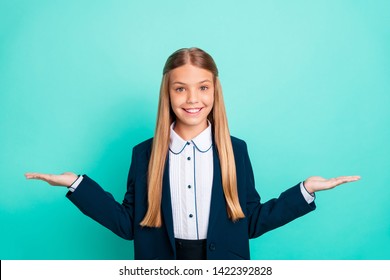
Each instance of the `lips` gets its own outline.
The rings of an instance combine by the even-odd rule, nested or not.
[[[190,108],[186,109],[184,108],[182,109],[188,113],[193,114],[195,114],[201,111],[203,109],[201,108]]]

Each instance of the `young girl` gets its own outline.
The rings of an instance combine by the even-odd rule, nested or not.
[[[132,159],[127,184],[127,189],[122,204],[116,202],[111,194],[105,191],[94,181],[86,175],[79,176],[69,172],[57,175],[34,173],[26,173],[26,179],[41,179],[52,185],[68,187],[69,191],[66,195],[82,212],[125,239],[134,240],[135,259],[250,259],[249,239],[258,237],[266,232],[281,226],[315,209],[314,192],[329,189],[341,184],[358,180],[360,176],[346,176],[329,179],[312,176],[282,193],[279,198],[262,203],[254,185],[254,177],[245,142],[237,138],[230,136],[220,82],[216,65],[211,56],[197,47],[175,51],[168,59],[164,67],[159,100],[157,121],[154,138],[142,142],[133,148]]]

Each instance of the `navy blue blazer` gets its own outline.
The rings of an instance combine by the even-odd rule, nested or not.
[[[236,222],[232,222],[227,215],[225,199],[222,187],[220,164],[218,154],[213,144],[213,153],[214,167],[211,205],[207,238],[207,259],[250,259],[249,239],[258,237],[266,232],[281,226],[315,209],[315,203],[308,204],[301,193],[299,184],[285,191],[276,199],[272,199],[265,203],[260,203],[260,197],[255,188],[253,172],[248,153],[246,143],[238,138],[232,137],[232,142],[236,165],[237,175],[237,185],[240,204],[246,217]],[[162,211],[163,224],[161,228],[142,227],[139,225],[147,210],[147,173],[151,150],[152,138],[139,144],[133,148],[132,159],[127,182],[127,190],[122,203],[118,203],[110,193],[106,192],[94,181],[86,175],[77,189],[73,192],[68,192],[66,196],[85,214],[123,238],[134,241],[134,259],[176,259],[170,191],[168,159],[166,164],[163,178]]]

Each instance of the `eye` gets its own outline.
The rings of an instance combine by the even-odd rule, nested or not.
[[[184,87],[179,87],[174,90],[177,92],[183,92],[185,90]]]
[[[208,86],[201,86],[200,89],[202,91],[206,91],[208,88]]]

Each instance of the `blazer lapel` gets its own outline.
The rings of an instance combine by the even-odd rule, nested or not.
[[[225,205],[225,200],[223,192],[222,183],[221,171],[219,157],[214,144],[213,147],[213,176],[212,191],[210,207],[210,212],[208,230],[208,237],[217,223],[218,214],[221,212],[221,207]]]
[[[173,251],[174,253],[175,251],[175,242],[174,237],[173,222],[172,211],[171,198],[170,189],[169,168],[169,151],[167,157],[165,164],[163,179],[162,194],[162,203],[161,201],[162,206],[162,210],[163,222],[168,234],[169,238]]]

